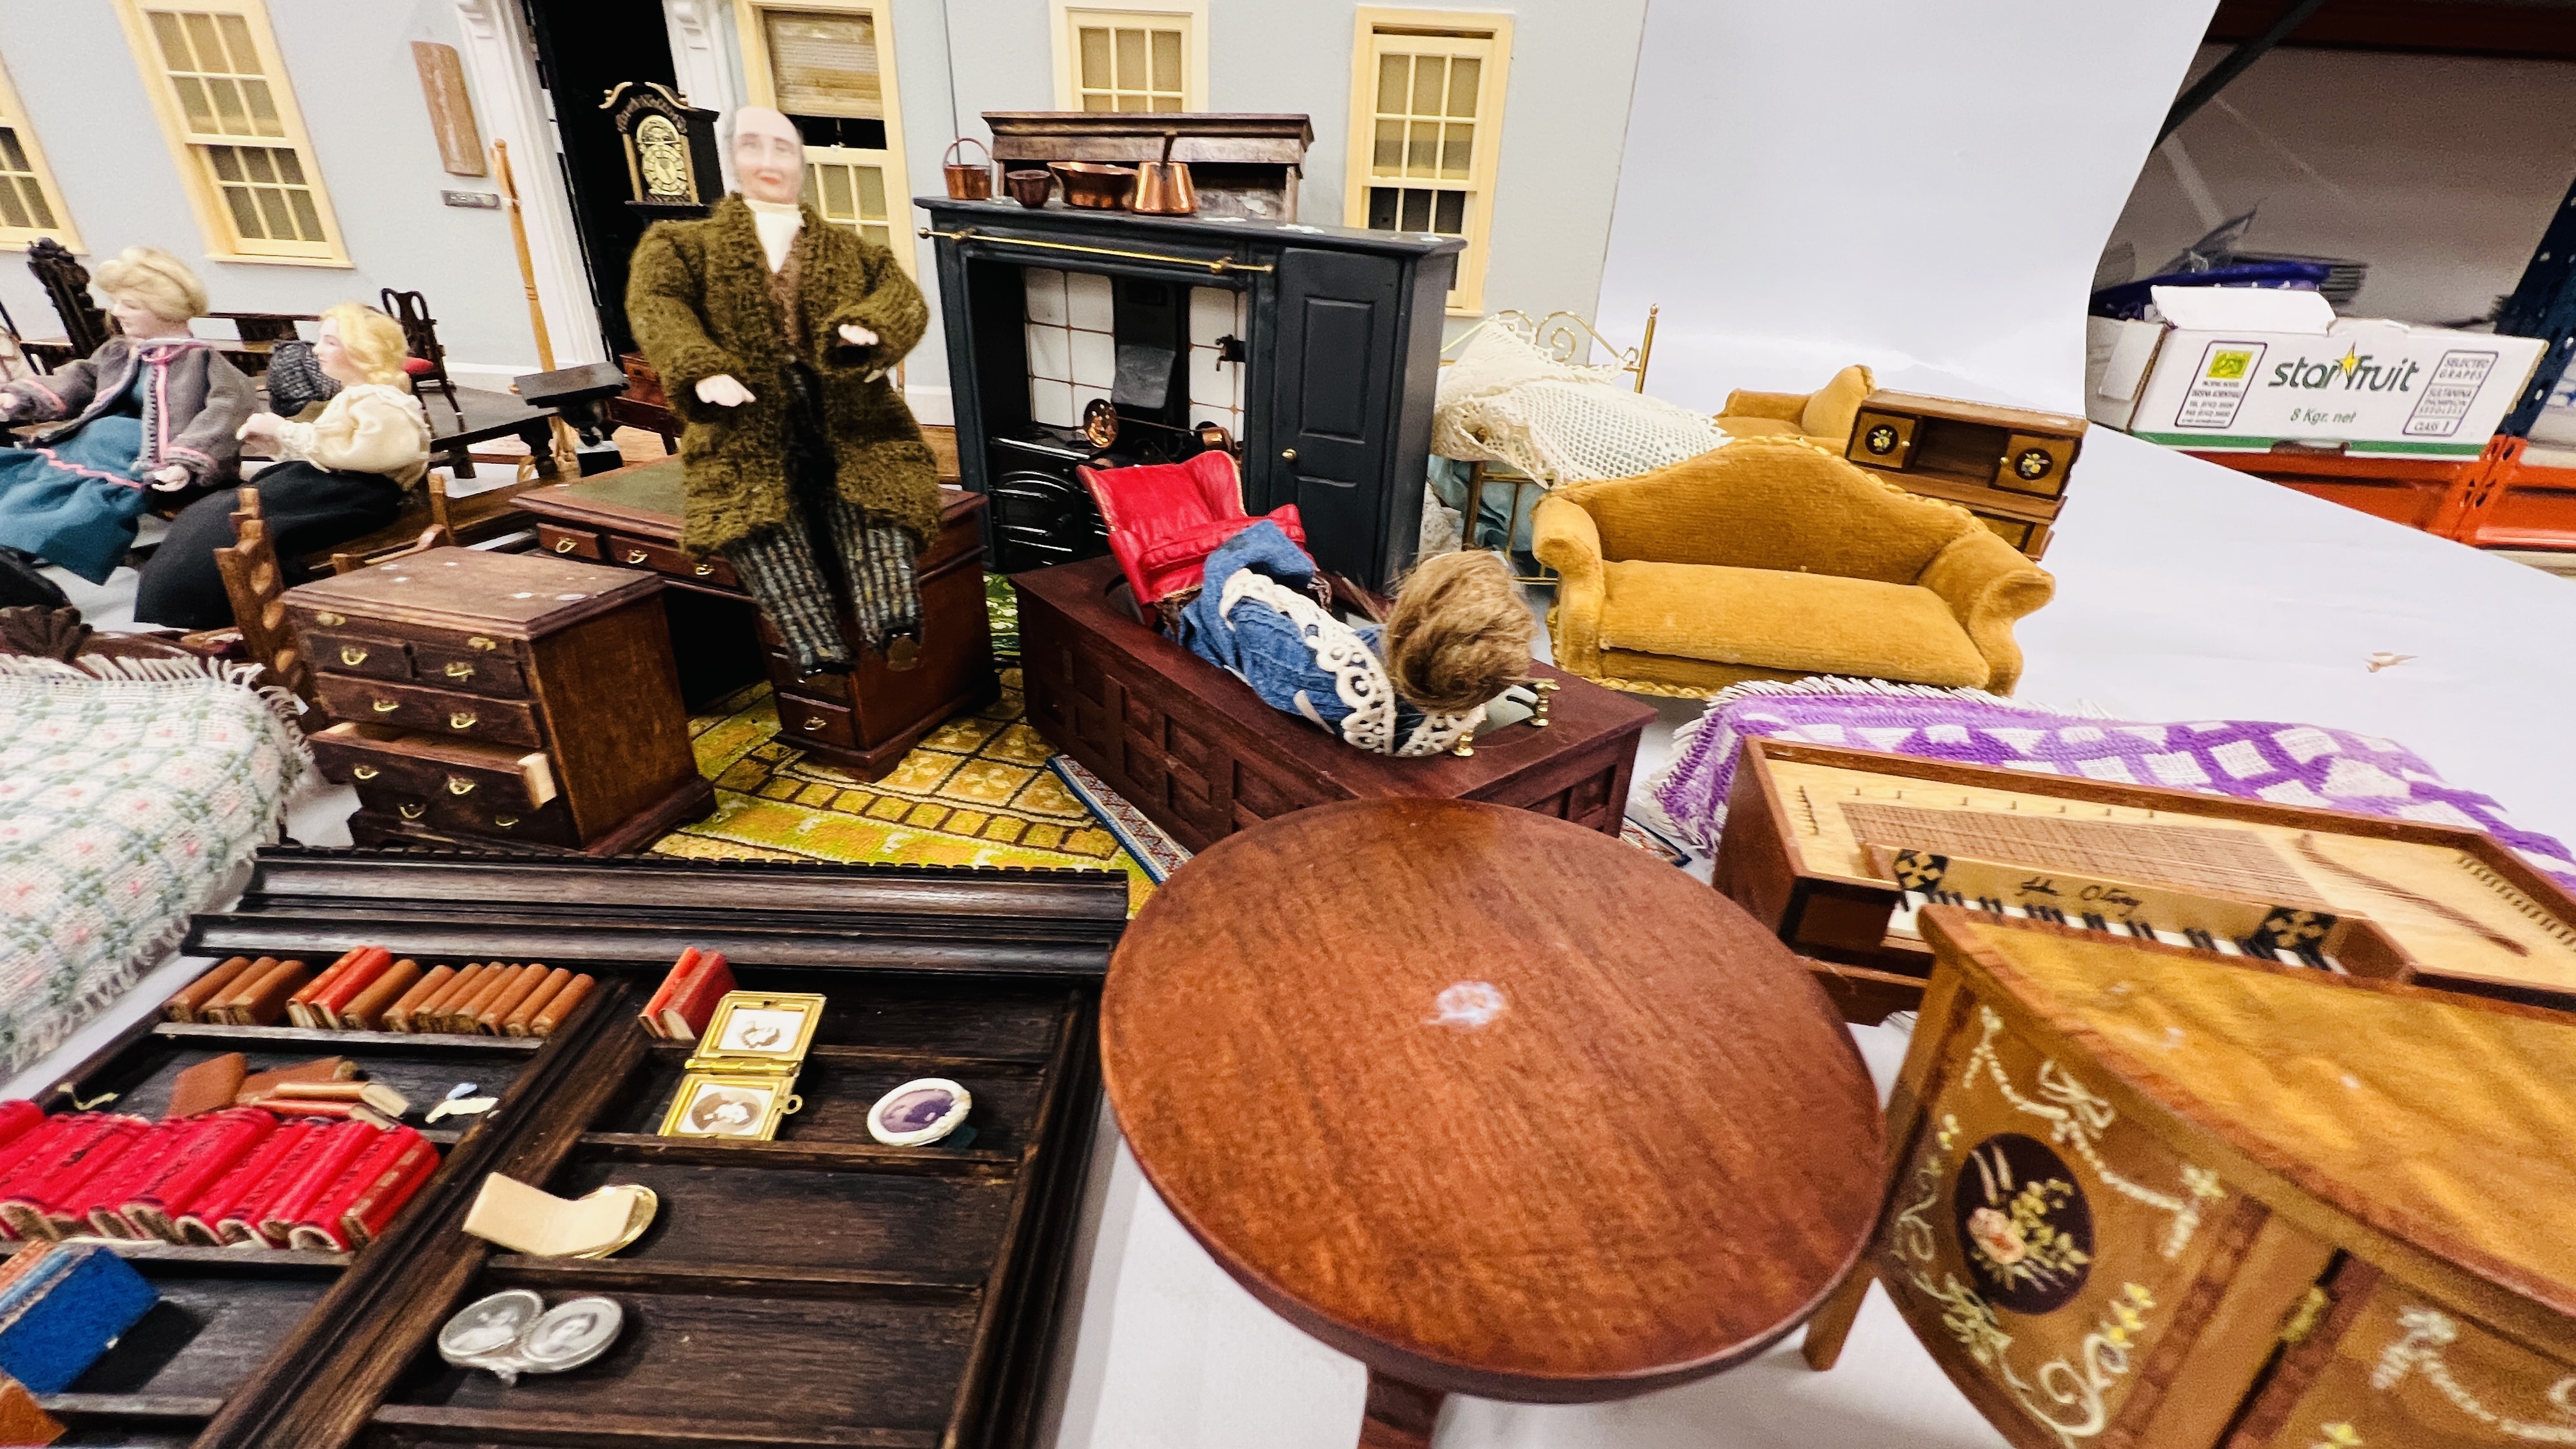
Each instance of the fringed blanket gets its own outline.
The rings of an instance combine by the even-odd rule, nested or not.
[[[81,667],[30,657],[0,656],[0,1077],[26,1067],[111,1003],[179,941],[191,911],[201,909],[256,847],[276,839],[285,800],[311,761],[290,716],[292,700],[246,683],[255,668],[195,660],[81,660]]]
[[[2464,827],[2488,833],[2561,882],[2576,888],[2576,859],[2560,841],[2516,827],[2493,798],[2446,784],[2428,763],[2390,740],[2304,724],[2229,720],[2151,724],[2048,711],[1979,692],[1839,679],[1816,679],[1787,684],[1758,682],[1734,686],[1714,697],[1702,718],[1676,732],[1672,760],[1650,783],[1651,794],[1687,840],[1712,853],[1724,823],[1728,793],[1745,736],[1776,737],[2040,773],[2072,775]]]

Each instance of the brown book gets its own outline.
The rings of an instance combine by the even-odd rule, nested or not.
[[[287,1004],[292,995],[311,979],[311,968],[301,961],[290,960],[281,962],[244,993],[232,997],[230,1020],[235,1024],[267,1026],[276,1025],[287,1018]]]
[[[452,967],[440,965],[430,970],[383,1012],[381,1019],[385,1030],[408,1033],[419,1030],[415,1018],[420,1008],[443,992],[456,973]]]
[[[477,1016],[475,1029],[479,1034],[500,1035],[502,1024],[552,973],[540,963],[533,963],[521,968],[507,989],[491,1000]]]
[[[533,1020],[572,979],[573,973],[563,968],[554,968],[546,974],[501,1023],[500,1034],[516,1037],[528,1037]]]
[[[414,1013],[414,1028],[416,1032],[441,1033],[448,1031],[447,1021],[457,1003],[479,988],[481,980],[491,969],[482,963],[470,963],[467,967],[457,973],[442,991],[422,1004]]]
[[[247,1074],[246,1059],[241,1052],[227,1052],[210,1058],[180,1072],[174,1080],[165,1118],[182,1118],[233,1106]]]
[[[569,1018],[578,1008],[594,986],[593,978],[586,974],[578,974],[564,985],[530,1022],[530,1034],[539,1037],[549,1036],[555,1028]]]
[[[319,984],[307,998],[311,1010],[321,1025],[336,1029],[346,1029],[345,1007],[391,967],[394,959],[390,951],[382,947],[369,947],[333,981]]]
[[[308,1028],[323,1028],[330,1024],[313,1004],[316,997],[330,988],[368,955],[372,948],[356,947],[343,954],[288,999],[288,1013],[292,1025]]]
[[[281,964],[276,957],[262,956],[254,959],[231,979],[223,989],[200,1009],[199,1019],[205,1023],[240,1024],[242,1020],[233,1014],[238,1001],[246,1000],[257,983]]]
[[[528,973],[525,967],[514,965],[500,965],[487,973],[474,993],[457,1003],[450,1014],[450,1031],[469,1034],[477,1031],[482,1013],[494,1002],[513,988],[520,977]]]
[[[252,1074],[244,1078],[234,1100],[240,1104],[249,1105],[287,1083],[344,1081],[353,1077],[357,1069],[354,1062],[344,1057],[333,1056]]]
[[[275,1105],[285,1099],[337,1102],[362,1102],[391,1117],[400,1117],[409,1110],[408,1100],[397,1090],[380,1082],[347,1081],[288,1083],[261,1099],[259,1103],[283,1111]]]
[[[423,976],[417,961],[406,958],[392,963],[374,982],[350,1001],[340,1012],[342,1023],[352,1029],[373,1031],[390,1029],[385,1023],[386,1014]]]
[[[251,957],[235,956],[208,970],[167,1000],[163,1009],[164,1019],[175,1022],[195,1022],[201,1020],[200,1013],[227,990],[252,964]]]
[[[14,1378],[0,1376],[0,1444],[19,1445],[51,1445],[67,1431],[66,1426],[43,1409],[29,1390]],[[44,1254],[30,1250],[20,1254],[32,1260]]]

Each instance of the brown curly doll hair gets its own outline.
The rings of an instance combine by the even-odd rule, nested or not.
[[[1399,696],[1428,713],[1460,713],[1495,699],[1505,688],[1528,679],[1535,622],[1522,600],[1507,563],[1498,553],[1468,550],[1437,556],[1418,565],[1402,582],[1384,632],[1384,651],[1390,679]]]

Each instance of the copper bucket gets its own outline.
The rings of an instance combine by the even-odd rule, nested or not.
[[[948,197],[958,200],[988,200],[992,194],[992,169],[991,154],[982,142],[970,137],[960,137],[954,141],[943,155],[943,170]],[[955,159],[964,144],[975,144],[985,152],[985,160],[979,164],[970,164]]]
[[[1166,131],[1161,160],[1143,163],[1139,167],[1130,209],[1137,213],[1159,215],[1192,215],[1198,208],[1189,166],[1169,159],[1177,139],[1177,131]]]

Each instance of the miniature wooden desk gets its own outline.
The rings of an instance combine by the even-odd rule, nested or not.
[[[1261,820],[1328,801],[1412,797],[1480,800],[1566,819],[1614,836],[1621,831],[1638,739],[1654,711],[1636,700],[1543,665],[1532,665],[1535,676],[1558,684],[1546,729],[1518,723],[1476,737],[1469,758],[1450,754],[1404,759],[1366,753],[1264,703],[1247,685],[1137,621],[1125,603],[1123,577],[1114,558],[1103,557],[1017,575],[1029,721],[1050,744],[1096,773],[1182,844],[1196,851]]]
[[[1423,1446],[1445,1393],[1545,1403],[1613,1400],[1710,1374],[1752,1356],[1798,1324],[1856,1261],[1880,1196],[1881,1120],[1870,1078],[1823,993],[1786,949],[1736,907],[1660,862],[1596,832],[1524,811],[1450,800],[1366,800],[1319,806],[1218,841],[1155,893],[1116,950],[1103,1000],[1103,1065],[1110,1099],[1140,1168],[1179,1218],[1227,1271],[1274,1311],[1371,1368],[1364,1446]]]

